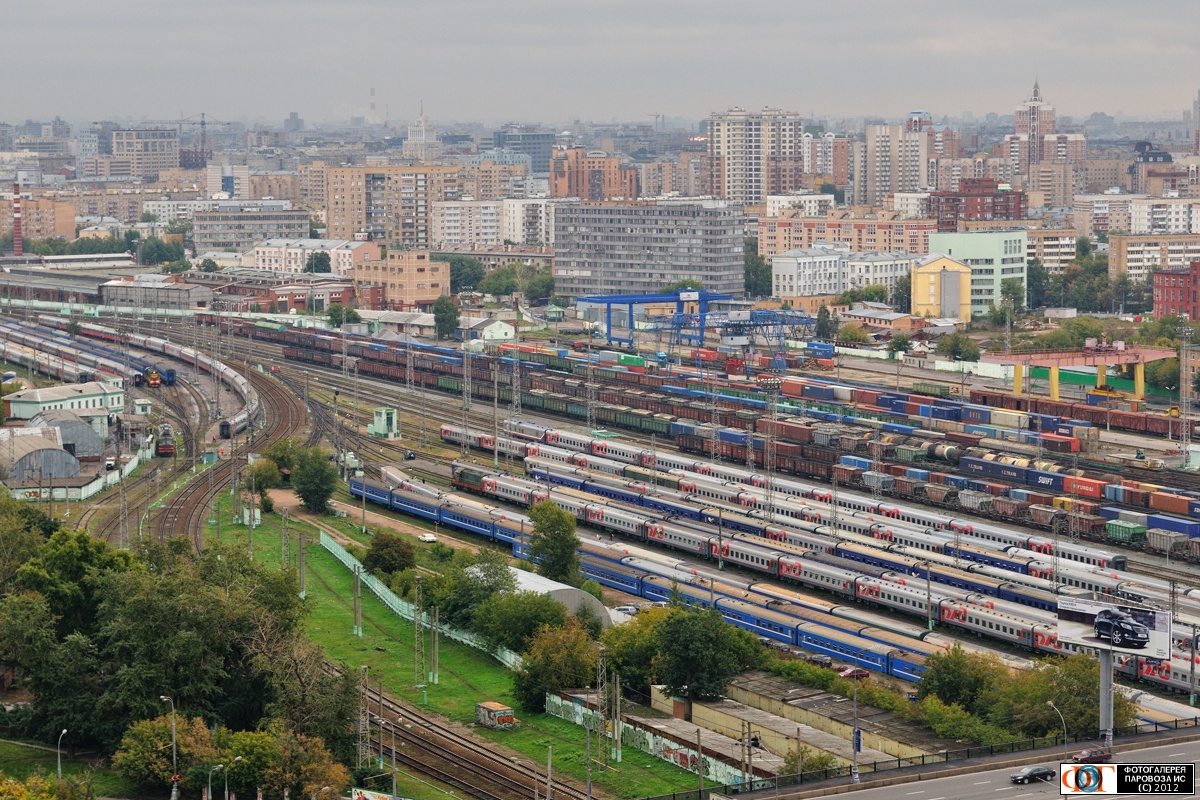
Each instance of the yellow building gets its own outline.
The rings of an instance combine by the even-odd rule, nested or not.
[[[911,282],[912,315],[920,317],[953,318],[963,320],[971,320],[971,267],[941,254],[932,254],[913,267]]]

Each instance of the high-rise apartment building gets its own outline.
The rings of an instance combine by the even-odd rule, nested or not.
[[[803,121],[798,113],[768,108],[758,112],[749,112],[736,106],[725,113],[711,113],[708,122],[708,149],[711,187],[714,194],[731,202],[746,204],[762,203],[769,194],[783,194],[803,188]]]
[[[309,163],[298,165],[297,172],[299,183],[300,201],[302,205],[312,208],[326,208],[327,168],[325,161],[314,161]]]
[[[432,215],[434,202],[459,199],[458,167],[417,165],[413,166],[355,166],[326,168],[327,238],[354,239],[363,234],[372,240],[414,248],[429,248],[432,243]]]
[[[554,245],[554,210],[564,201],[552,201],[547,198],[510,198],[502,201],[502,239],[521,245]]]
[[[586,202],[558,205],[555,209],[555,268],[556,294],[571,298],[593,294],[652,293],[686,278],[697,280],[710,291],[740,294],[744,291],[744,267],[743,244],[745,217],[742,207],[718,201],[681,200],[648,202]]]
[[[218,194],[226,194],[230,200],[246,200],[251,198],[250,183],[250,167],[243,165],[208,165],[205,172],[206,184],[206,190],[209,197]]]
[[[1073,220],[1077,236],[1093,236],[1097,234],[1128,233],[1131,228],[1130,206],[1134,199],[1144,199],[1145,195],[1107,194],[1093,195],[1076,195],[1073,204],[1074,209]]]
[[[1029,165],[1040,163],[1044,157],[1045,137],[1055,133],[1056,117],[1055,107],[1043,100],[1038,83],[1035,81],[1031,97],[1015,109],[1015,134],[1027,137],[1027,159],[1023,165],[1022,174],[1028,171]]]
[[[432,242],[434,248],[459,247],[477,248],[500,243],[502,239],[502,203],[496,200],[460,200],[434,203],[432,217]]]
[[[428,250],[389,250],[386,259],[368,260],[357,264],[354,271],[358,282],[383,287],[383,303],[388,309],[401,310],[428,309],[437,298],[450,293],[450,270],[448,262],[435,261]]]
[[[112,130],[112,155],[114,159],[127,160],[130,165],[131,174],[153,181],[162,170],[179,168],[180,164],[180,156],[178,134],[175,130],[150,129]]]
[[[1109,239],[1109,277],[1114,280],[1124,273],[1133,281],[1146,281],[1154,270],[1162,268],[1181,268],[1200,260],[1200,234],[1110,234]]]
[[[459,176],[459,190],[462,197],[470,197],[476,200],[499,200],[504,198],[525,196],[528,192],[529,172],[527,156],[524,163],[511,164],[499,163],[488,160],[478,161],[474,160],[461,166]]]
[[[420,114],[408,127],[408,135],[402,147],[402,154],[404,158],[422,162],[427,162],[435,160],[442,155],[442,145],[431,122],[424,114],[422,105]]]
[[[866,129],[864,160],[862,166],[864,173],[861,177],[856,175],[856,181],[862,181],[865,193],[861,199],[868,205],[882,207],[887,197],[892,193],[919,191],[928,187],[926,175],[928,155],[928,135],[922,130],[911,130],[909,125],[868,125]]]
[[[828,132],[818,135],[807,132],[801,138],[802,173],[811,177],[810,183],[817,183],[821,179],[826,179],[836,187],[840,188],[848,185],[850,181],[850,141],[848,137]],[[817,189],[820,185],[809,187]]]
[[[550,166],[550,196],[557,198],[576,198],[593,201],[614,200],[634,200],[638,198],[637,169],[622,167],[619,158],[600,151],[588,151],[581,147],[555,149]]]

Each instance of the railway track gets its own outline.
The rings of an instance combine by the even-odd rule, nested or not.
[[[186,535],[191,537],[196,551],[202,550],[204,525],[210,503],[219,492],[231,485],[235,470],[254,442],[251,435],[224,460],[220,460],[208,470],[207,480],[201,477],[188,483],[157,516],[152,525],[159,540],[171,535]],[[306,425],[302,402],[295,395],[273,379],[255,371],[250,371],[250,379],[263,402],[264,426],[258,442],[265,444],[284,437],[294,436]]]
[[[413,706],[385,694],[380,702],[377,694],[365,700],[374,720],[383,717],[390,725],[397,722],[395,758],[398,765],[403,764],[429,775],[480,800],[522,800],[532,795],[535,776],[541,788],[545,790],[545,771],[501,753],[492,746],[477,740]],[[372,747],[387,758],[392,756],[391,733],[385,726],[372,726]],[[587,793],[577,786],[555,779],[553,795],[561,800],[587,800]],[[325,664],[329,674],[340,674],[340,670],[332,664]]]

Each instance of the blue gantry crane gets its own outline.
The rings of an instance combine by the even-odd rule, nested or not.
[[[667,319],[689,318],[682,341],[692,342],[702,348],[709,315],[709,302],[732,299],[732,294],[711,292],[703,290],[685,290],[671,293],[651,294],[629,294],[579,297],[576,301],[604,305],[605,340],[608,346],[621,345],[633,348],[635,343],[635,331],[633,327],[634,307],[640,305],[675,303],[677,311]],[[631,329],[629,337],[614,336],[612,329],[612,306],[626,306]],[[684,313],[689,303],[696,303],[697,313]],[[650,324],[650,330],[660,330],[656,324]]]

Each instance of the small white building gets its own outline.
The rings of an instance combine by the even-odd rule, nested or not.
[[[463,340],[501,341],[511,341],[515,335],[515,327],[511,324],[501,320],[489,318],[462,318],[457,337]]]
[[[118,413],[124,409],[125,395],[119,381],[108,383],[95,382],[68,384],[50,387],[23,390],[4,397],[7,418],[29,420],[46,411],[63,409],[78,411],[102,410],[112,414]]]

